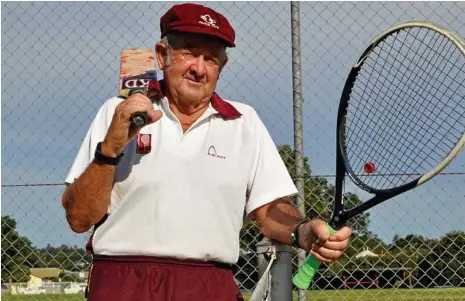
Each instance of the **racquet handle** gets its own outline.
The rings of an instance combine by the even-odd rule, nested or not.
[[[132,122],[137,128],[141,128],[147,124],[148,120],[148,116],[146,112],[135,112],[131,117]]]
[[[301,266],[296,274],[292,280],[295,286],[296,286],[300,289],[308,289],[311,283],[314,276],[318,270],[320,263],[313,255],[309,255],[305,263]],[[337,232],[328,224],[326,224],[328,232],[331,234]]]
[[[136,112],[131,116],[131,120],[134,125],[138,128],[141,128],[147,124],[148,120],[148,116],[146,112]],[[130,96],[134,94],[140,94],[147,95],[146,90],[143,88],[135,88],[137,89],[132,89],[128,92],[128,96]]]

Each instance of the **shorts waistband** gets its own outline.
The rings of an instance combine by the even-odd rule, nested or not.
[[[143,255],[110,255],[92,254],[94,264],[98,262],[115,263],[144,263],[160,265],[177,265],[184,266],[207,267],[215,267],[223,269],[232,269],[233,265],[230,264],[212,261],[206,261],[190,259],[182,259],[167,257],[162,257]]]

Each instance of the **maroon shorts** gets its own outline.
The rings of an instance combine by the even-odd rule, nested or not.
[[[211,301],[243,301],[242,296],[233,278],[233,272],[230,266],[207,262],[138,256],[112,256],[95,255],[89,275],[89,280],[87,294],[88,301]]]

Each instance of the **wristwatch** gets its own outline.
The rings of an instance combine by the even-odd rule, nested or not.
[[[94,156],[94,160],[97,162],[104,164],[113,165],[117,165],[123,156],[124,154],[123,152],[115,158],[113,157],[109,157],[101,153],[101,146],[102,142],[99,142],[97,145]]]
[[[305,219],[296,224],[296,225],[291,233],[291,242],[293,246],[297,248],[301,248],[299,244],[299,229],[301,225],[309,221]]]

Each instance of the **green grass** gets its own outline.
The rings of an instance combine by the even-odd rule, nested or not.
[[[2,295],[1,301],[5,301],[85,301],[84,294],[47,294],[45,295]]]
[[[465,301],[465,288],[446,288],[442,289],[388,289],[352,290],[330,290],[308,291],[307,296],[307,301],[398,301],[402,300],[411,301],[452,301],[461,300]],[[251,294],[244,293],[245,300],[249,299]],[[297,300],[296,294],[293,295],[293,300]]]
[[[308,294],[309,296],[307,300],[321,301],[323,300],[344,301],[361,300],[366,301],[371,300],[375,301],[402,300],[433,301],[452,300],[465,300],[465,289],[450,289],[391,289],[369,290],[351,290],[329,291],[313,291]]]
[[[311,291],[307,292],[307,300],[310,301],[398,301],[402,300],[411,301],[454,301],[461,300],[465,301],[465,288],[445,288],[443,289],[391,289],[369,290],[333,290]],[[62,294],[60,295],[3,295],[1,299],[5,301],[84,301],[84,297],[82,294],[76,295],[70,295]],[[251,293],[244,293],[245,301],[250,298]],[[297,300],[296,294],[294,294],[294,300]]]

